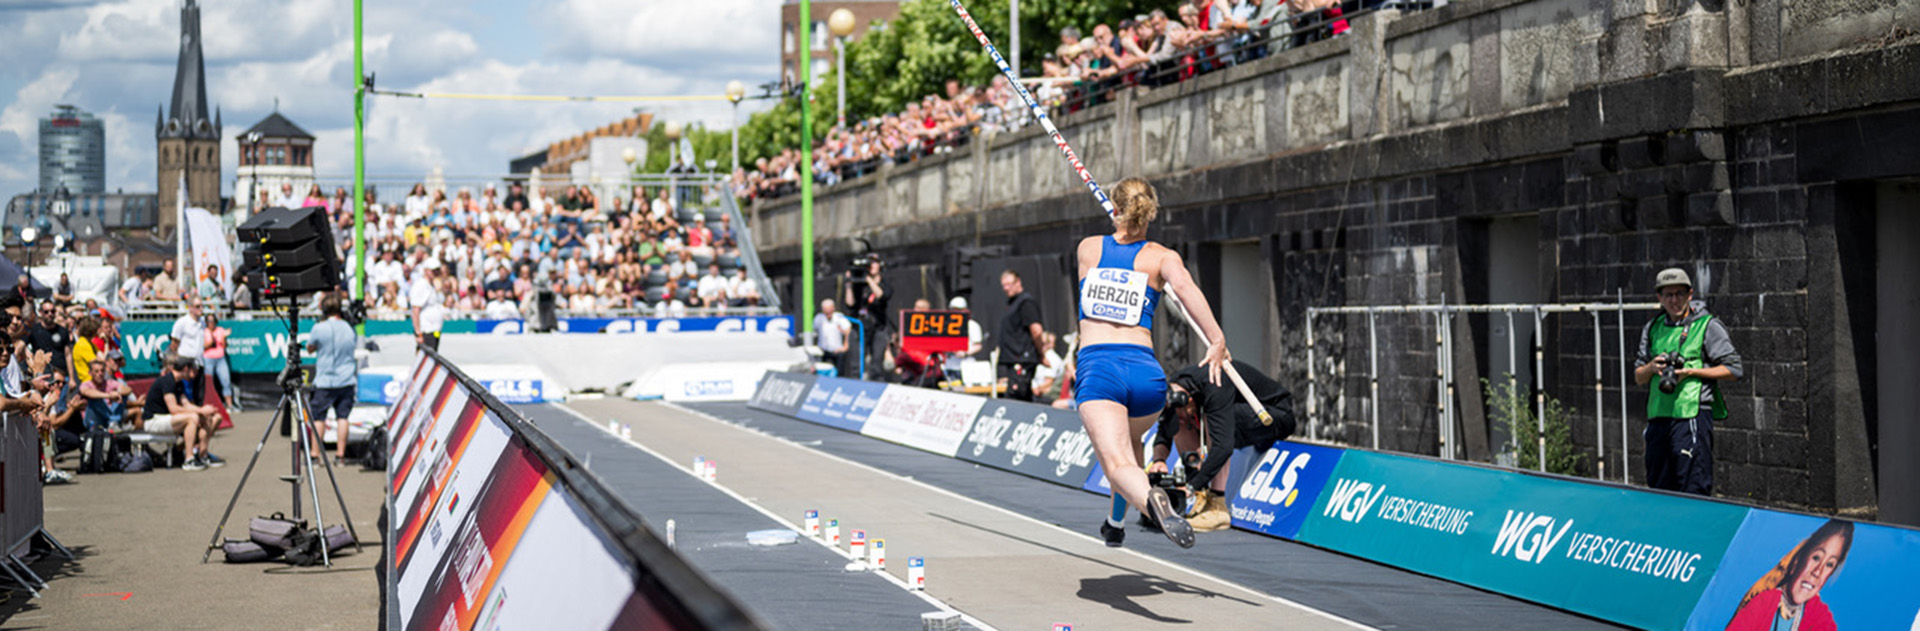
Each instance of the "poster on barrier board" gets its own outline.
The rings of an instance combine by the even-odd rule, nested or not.
[[[802,401],[798,410],[797,417],[803,420],[856,432],[862,431],[883,395],[889,388],[887,384],[829,377],[816,377],[812,388]]]
[[[516,440],[501,454],[501,458],[483,474],[484,484],[474,497],[460,498],[461,502],[473,504],[461,520],[450,520],[440,534],[445,542],[445,551],[436,558],[421,557],[411,562],[397,559],[396,583],[402,629],[475,629],[482,610],[490,601],[485,598],[516,549],[531,517],[552,491],[555,479],[543,461]]]
[[[471,500],[487,482],[485,476],[493,470],[507,448],[511,437],[511,431],[490,412],[483,412],[474,419],[463,443],[449,447],[441,459],[445,466],[444,473],[438,470],[419,485],[409,488],[405,503],[396,495],[396,514],[402,517],[394,522],[393,559],[399,575],[404,575],[415,559],[432,559],[444,554],[451,543],[445,534],[451,524],[457,524],[472,507]]]
[[[991,399],[982,406],[957,454],[962,459],[1068,486],[1081,486],[1094,466],[1095,457],[1092,445],[1076,412],[1023,402]]]
[[[1713,501],[1423,459],[1352,450],[1345,451],[1297,537],[1301,541],[1406,569],[1636,627],[1665,629],[1683,627],[1748,509]]]
[[[748,407],[790,417],[798,417],[802,402],[805,401],[815,384],[816,376],[812,374],[783,372],[767,372],[763,376],[753,395],[748,401]]]
[[[1251,447],[1236,450],[1233,464],[1220,475],[1234,474],[1229,479],[1229,508],[1234,526],[1283,538],[1294,539],[1310,513],[1341,458],[1343,450],[1280,440],[1265,452],[1255,453]]]
[[[1866,629],[1904,631],[1920,627],[1920,531],[1826,518],[1754,509],[1749,512],[1685,628],[1693,631],[1766,631],[1773,628],[1796,628],[1802,631],[1824,631]]]
[[[948,456],[954,457],[981,407],[987,400],[983,398],[915,387],[894,385],[886,387],[860,432],[864,435]],[[816,395],[830,381],[845,381],[821,378],[815,389]]]

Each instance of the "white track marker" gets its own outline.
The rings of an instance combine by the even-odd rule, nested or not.
[[[652,403],[669,407],[748,433],[767,437],[794,448],[812,453],[828,459],[875,473],[889,479],[917,486],[965,502],[980,506],[1020,520],[1036,524],[1104,545],[1101,539],[970,497],[909,477],[900,475],[829,453],[800,445],[794,441],[669,402],[660,401]],[[1137,557],[1143,560],[1236,588],[1250,595],[1298,609],[1356,629],[1370,629],[1374,628],[1289,599],[1264,592],[1130,548],[1122,547],[1114,550]],[[572,410],[564,405],[555,405],[563,409]]]
[[[924,590],[886,572],[878,572],[874,574],[904,590],[913,593],[930,605],[944,612],[952,612],[960,616],[962,620],[981,631],[998,631],[996,628],[927,594]],[[714,487],[736,501],[751,508],[787,528],[799,531],[798,525],[770,511],[751,500],[726,487],[714,483]],[[669,458],[657,451],[637,442],[627,441],[630,445],[656,458],[672,467],[677,468],[676,464]],[[570,414],[592,426],[597,426],[590,418],[563,403],[554,403],[553,406]],[[854,560],[843,550],[819,540],[813,540],[850,561]],[[673,408],[726,424],[717,418],[672,405]],[[781,443],[791,444],[791,441],[768,436]],[[889,476],[893,475],[881,471],[881,473]],[[806,448],[795,446],[810,452]]]

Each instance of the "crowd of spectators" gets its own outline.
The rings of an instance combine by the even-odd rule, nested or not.
[[[56,455],[81,449],[89,436],[103,454],[109,435],[135,433],[166,437],[182,449],[184,470],[223,466],[225,460],[209,451],[209,440],[223,411],[213,403],[220,402],[232,407],[230,377],[206,379],[204,369],[217,363],[224,367],[225,334],[216,317],[203,312],[197,300],[189,298],[187,311],[174,325],[160,375],[137,394],[123,373],[126,365],[116,314],[91,300],[79,303],[58,292],[44,298],[16,289],[29,281],[22,275],[15,290],[0,298],[0,411],[15,419],[30,419],[42,438],[42,479],[49,484],[71,482],[72,474],[53,465]],[[83,462],[81,472],[117,470],[126,463]]]
[[[1102,102],[1113,89],[1130,85],[1163,85],[1266,56],[1272,52],[1344,34],[1348,29],[1347,16],[1385,4],[1378,0],[1183,0],[1171,11],[1157,9],[1113,25],[1095,24],[1085,37],[1078,27],[1061,28],[1059,45],[1041,58],[1041,74],[1028,85],[1029,92],[1050,112],[1074,111]],[[945,82],[944,91],[907,104],[905,111],[834,127],[810,156],[794,148],[735,170],[729,185],[736,198],[779,198],[797,192],[801,160],[811,159],[816,184],[829,185],[870,174],[884,164],[899,164],[965,146],[973,136],[1017,129],[1032,121],[1028,108],[1002,75],[996,73],[986,87],[963,86],[953,79]]]
[[[532,314],[539,293],[551,290],[557,310],[579,313],[636,312],[678,317],[690,310],[759,306],[760,290],[740,261],[738,235],[730,214],[716,211],[712,217],[695,208],[695,196],[683,194],[677,205],[667,186],[651,191],[638,185],[622,196],[600,196],[588,187],[569,186],[560,192],[530,191],[515,181],[502,196],[496,185],[487,184],[477,193],[463,186],[449,193],[418,184],[398,203],[384,204],[371,189],[366,193],[367,307],[376,316],[410,313],[413,296],[433,296],[440,308],[471,317],[512,320]],[[352,206],[343,188],[330,198],[322,197],[318,188],[301,198],[285,185],[279,197],[262,197],[261,204],[290,207],[318,206],[326,209],[348,279],[354,275]]]

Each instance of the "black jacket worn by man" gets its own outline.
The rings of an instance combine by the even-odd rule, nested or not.
[[[1290,393],[1285,387],[1248,364],[1237,360],[1232,363],[1255,396],[1259,398],[1273,419],[1272,426],[1263,426],[1222,369],[1220,385],[1216,386],[1209,381],[1207,368],[1197,365],[1178,371],[1168,377],[1169,385],[1179,385],[1189,392],[1206,421],[1208,451],[1197,475],[1189,478],[1189,488],[1206,489],[1214,476],[1221,473],[1236,448],[1251,446],[1262,450],[1294,433],[1295,425]],[[1167,408],[1162,414],[1154,444],[1172,448],[1174,435],[1178,430],[1179,421],[1173,409]]]

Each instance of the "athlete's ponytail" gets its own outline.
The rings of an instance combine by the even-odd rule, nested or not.
[[[1116,207],[1116,223],[1128,230],[1144,230],[1157,216],[1159,208],[1157,192],[1151,184],[1138,177],[1129,177],[1115,184],[1111,197]]]

